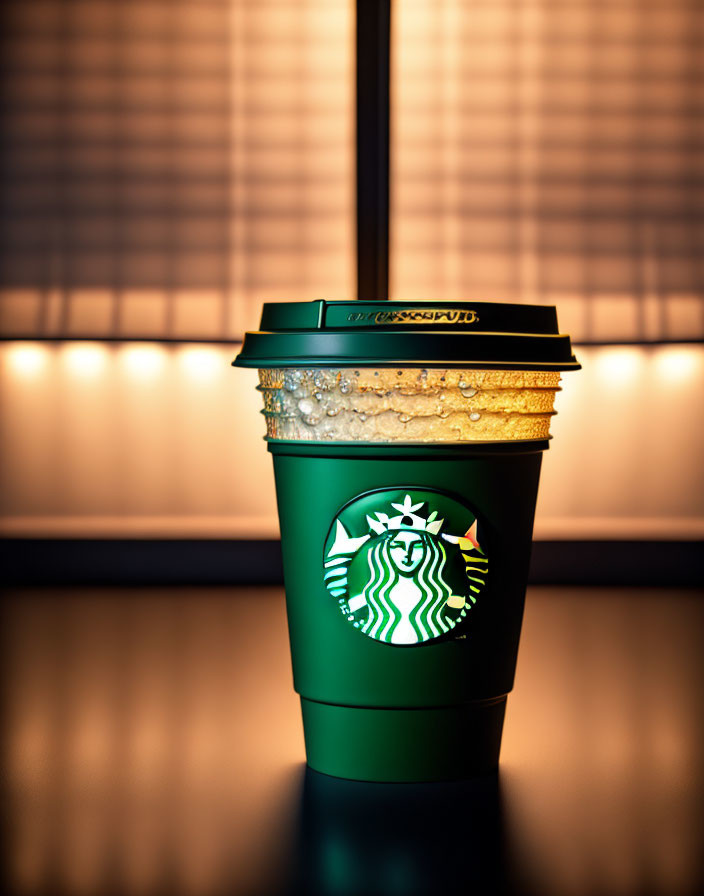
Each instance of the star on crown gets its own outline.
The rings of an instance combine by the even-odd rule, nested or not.
[[[375,512],[376,520],[367,514],[366,519],[371,530],[378,534],[382,534],[387,531],[405,529],[424,531],[437,535],[444,523],[444,519],[436,519],[437,511],[431,512],[427,519],[415,513],[426,503],[422,501],[414,504],[411,496],[407,494],[402,504],[392,502],[390,506],[400,513],[393,517],[381,512]]]
[[[462,536],[439,532],[445,519],[437,519],[437,511],[432,511],[426,518],[416,513],[425,505],[423,501],[414,504],[411,496],[407,494],[402,503],[391,503],[392,508],[400,512],[394,517],[382,512],[375,512],[376,520],[367,514],[366,520],[371,532],[381,535],[388,531],[407,530],[424,531],[433,535],[438,535],[448,542],[457,545],[461,551],[481,550],[477,537],[477,519]],[[349,534],[339,518],[336,522],[334,542],[327,555],[328,559],[338,556],[351,556],[366,542],[371,538],[371,534],[354,537]]]

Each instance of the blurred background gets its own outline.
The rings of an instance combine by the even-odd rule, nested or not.
[[[11,882],[23,892],[41,892],[62,860],[78,874],[61,878],[65,893],[105,892],[114,834],[138,818],[146,832],[133,836],[133,871],[112,892],[220,892],[210,840],[182,830],[178,842],[197,842],[192,880],[182,869],[163,879],[141,851],[172,804],[148,801],[170,791],[161,748],[181,732],[185,709],[161,720],[156,708],[174,668],[211,696],[213,680],[251,683],[244,670],[257,658],[241,643],[239,671],[229,668],[217,631],[238,623],[226,594],[54,590],[58,586],[281,584],[274,489],[254,373],[229,368],[244,330],[257,328],[262,301],[369,298],[479,300],[555,304],[584,370],[565,378],[542,475],[531,578],[534,584],[701,586],[704,531],[704,17],[698,0],[134,0],[6,0],[2,5],[2,244],[0,254],[0,527],[7,639],[5,665],[9,701],[6,778],[19,802],[9,825],[21,833]],[[646,598],[645,644],[626,661],[635,731],[657,731],[655,752],[634,760],[632,732],[616,736],[579,787],[547,788],[612,813],[606,793],[619,780],[635,815],[640,784],[665,774],[651,804],[653,828],[675,824],[659,859],[652,851],[659,834],[639,831],[588,892],[640,893],[626,869],[656,868],[651,893],[689,893],[695,879],[697,803],[667,803],[700,783],[692,724],[700,662],[701,601],[664,591]],[[272,781],[293,796],[287,822],[308,806],[304,831],[318,831],[319,785],[298,778],[302,747],[285,658],[266,653],[268,681],[280,672],[283,690],[272,702],[288,752],[284,772],[272,747],[232,732],[232,747],[264,757],[242,800],[240,851],[254,835],[242,821],[275,804]],[[571,855],[559,811],[545,828],[520,782],[521,754],[547,763],[563,732],[573,762],[583,770],[589,724],[577,738],[568,711],[559,711],[555,739],[537,743],[508,728],[507,756],[517,758],[512,825],[561,844],[560,877],[531,877],[539,893],[585,892],[590,849]],[[138,733],[140,746],[120,755],[155,815],[110,815],[103,853],[91,851],[107,790],[84,790],[114,763],[110,731]],[[531,632],[578,624],[601,638],[595,607],[578,588],[569,610],[542,591]],[[384,153],[385,132],[360,126],[359,90],[388,105],[389,163],[371,193],[362,181],[368,151]],[[193,776],[234,754],[209,752],[225,693],[203,725],[187,724],[196,745],[178,754]],[[600,680],[600,658],[572,631],[571,669],[585,690]],[[366,206],[388,200],[388,234],[365,244]],[[652,693],[687,693],[678,716],[669,697],[643,709],[639,676],[650,661]],[[268,819],[259,872],[283,836],[276,811]],[[614,656],[629,613],[617,600],[606,649]],[[264,613],[285,652],[285,628],[278,591]],[[505,791],[474,794],[496,825]],[[266,892],[252,865],[230,893]],[[55,840],[65,816],[75,821],[75,853]],[[374,74],[390,11],[388,76]],[[536,664],[525,680],[548,681],[537,647],[527,647]],[[516,710],[516,720],[542,719],[538,703]],[[592,721],[621,731],[603,706]],[[396,891],[411,893],[401,863]],[[684,607],[678,617],[658,616],[668,604]],[[674,674],[678,645],[689,660]],[[246,620],[258,613],[239,593]],[[369,256],[385,270],[370,277]],[[431,809],[450,812],[441,794]],[[618,773],[640,768],[627,785]]]
[[[355,6],[340,0],[7,0],[3,8],[3,228],[0,303],[2,419],[0,434],[1,532],[12,539],[277,539],[273,485],[252,374],[228,369],[244,329],[256,328],[263,300],[354,299],[360,279],[356,259]],[[536,529],[537,539],[691,541],[704,536],[704,428],[698,410],[704,374],[703,70],[701,9],[692,0],[582,0],[566,3],[549,0],[407,0],[393,4],[391,50],[389,294],[391,298],[492,300],[557,304],[562,331],[572,334],[584,371],[565,383],[554,431],[560,450],[546,454]]]

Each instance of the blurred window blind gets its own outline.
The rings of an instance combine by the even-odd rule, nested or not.
[[[393,298],[496,300],[558,303],[562,327],[583,340],[641,340],[696,339],[704,337],[704,51],[704,6],[697,0],[401,0],[394,7],[392,49],[392,152],[391,285]]]
[[[256,323],[263,299],[347,298],[353,294],[353,13],[347,0],[7,0],[3,4],[3,180],[0,332],[11,335],[230,339]]]

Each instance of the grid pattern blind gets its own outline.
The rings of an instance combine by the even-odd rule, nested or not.
[[[352,13],[346,0],[35,0],[6,0],[2,8],[4,130],[0,332],[9,335],[234,339],[256,320],[264,299],[347,298],[353,293],[353,180]]]
[[[699,0],[398,0],[393,19],[391,286],[393,298],[478,299],[557,303],[563,328],[582,340],[643,340],[696,339],[704,337],[704,12]]]

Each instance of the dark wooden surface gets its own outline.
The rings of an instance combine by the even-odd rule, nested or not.
[[[700,692],[704,665],[704,599],[695,591],[535,588],[529,592],[515,691],[509,699],[500,775],[457,784],[408,786],[354,784],[306,772],[297,698],[292,690],[282,590],[252,589],[19,590],[6,593],[3,603],[4,671],[3,768],[6,885],[13,894],[240,895],[292,893],[319,894],[524,893],[561,896],[588,894],[690,896],[703,890],[704,779],[701,758],[704,711]]]
[[[187,539],[142,539],[0,538],[0,566],[5,583],[20,586],[166,586],[187,584],[200,587],[227,585],[278,585],[283,583],[281,548],[279,540]],[[704,586],[704,542],[698,541],[534,541],[528,582],[541,585],[646,586],[688,587]],[[650,562],[656,552],[657,563]]]

